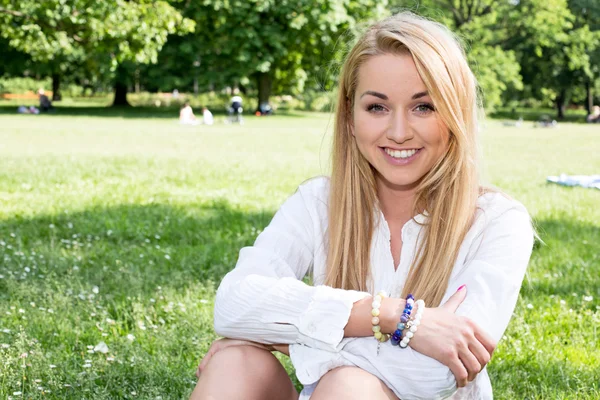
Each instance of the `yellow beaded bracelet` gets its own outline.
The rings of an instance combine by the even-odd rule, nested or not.
[[[380,321],[379,315],[381,314],[379,309],[382,301],[386,296],[385,292],[381,291],[373,298],[372,307],[372,312],[371,310],[372,320],[371,319],[372,325],[373,334],[376,340],[380,342],[385,342],[390,339],[390,334],[383,333],[381,332]]]

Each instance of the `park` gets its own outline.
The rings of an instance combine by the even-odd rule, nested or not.
[[[3,54],[0,73],[0,121],[0,399],[188,399],[196,383],[195,369],[217,335],[213,327],[214,296],[222,278],[235,267],[240,248],[251,246],[285,200],[308,178],[330,174],[336,70],[325,56],[341,38],[338,29],[354,29],[358,22],[389,15],[389,9],[338,9],[335,1],[324,1],[322,21],[291,9],[276,10],[266,2],[241,2],[237,10],[227,2],[211,1],[185,9],[183,2],[107,1],[124,9],[137,4],[137,9],[108,16],[100,6],[86,22],[59,5],[60,1],[48,1],[48,14],[57,21],[51,33],[45,25],[23,30],[24,23],[36,25],[42,9],[0,4],[0,48]],[[531,216],[537,237],[512,319],[487,368],[497,399],[600,399],[600,191],[590,188],[561,186],[547,181],[548,176],[600,174],[600,125],[585,122],[600,99],[600,10],[594,1],[426,2],[430,18],[437,17],[473,41],[471,54],[482,89],[487,116],[479,121],[483,182],[522,202]],[[231,35],[253,39],[239,45],[240,55],[225,40],[209,38],[207,31],[225,36],[231,27],[206,10],[212,8],[248,25]],[[214,125],[181,125],[177,119],[184,100],[196,110],[207,105],[215,115]],[[40,86],[51,92],[52,110],[37,115],[16,113],[18,105],[37,106]],[[244,96],[244,124],[228,123],[227,106],[234,89]],[[314,45],[314,30],[321,26],[326,32],[322,51],[299,57]],[[106,21],[104,39],[92,35],[94,28],[83,29],[91,21]],[[288,357],[277,355],[298,389],[302,388]],[[250,25],[260,26],[262,17],[272,21],[274,27],[248,34]],[[126,36],[131,40],[112,61],[105,59]],[[268,57],[260,54],[265,38],[277,43]],[[262,103],[274,105],[274,115],[255,115]],[[137,23],[136,11],[149,19],[136,35]],[[515,23],[524,34],[519,41],[508,34]],[[314,1],[298,1],[297,9],[309,9]],[[440,3],[465,3],[453,11]],[[543,127],[539,121],[557,120],[556,126]],[[280,16],[295,13],[282,28]],[[293,46],[294,37],[302,42],[290,51],[276,52]],[[587,53],[572,40],[588,43]],[[107,34],[119,24],[123,27],[116,35]],[[223,61],[231,60],[231,68],[222,70]],[[500,14],[515,19],[503,23]],[[505,15],[500,7],[514,7]],[[548,43],[549,36],[564,42]]]

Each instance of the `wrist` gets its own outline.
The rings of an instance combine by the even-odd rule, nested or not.
[[[405,299],[391,298],[386,298],[381,302],[380,313],[380,324],[382,332],[390,334],[395,331],[401,315],[406,303]]]

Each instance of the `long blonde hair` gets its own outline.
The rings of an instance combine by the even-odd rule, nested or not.
[[[475,78],[467,63],[464,51],[456,38],[445,26],[408,12],[402,12],[373,25],[358,41],[349,53],[342,68],[335,114],[335,123],[332,156],[332,175],[330,185],[328,249],[326,284],[334,287],[366,291],[370,268],[370,249],[375,223],[375,210],[379,207],[374,170],[360,152],[352,134],[352,111],[360,66],[373,56],[384,54],[410,54],[441,118],[450,132],[447,151],[418,184],[414,206],[414,215],[425,210],[428,217],[423,227],[421,243],[403,289],[403,296],[410,292],[432,307],[439,305],[447,288],[449,278],[461,244],[473,221],[479,189],[476,136],[478,114],[480,109]]]

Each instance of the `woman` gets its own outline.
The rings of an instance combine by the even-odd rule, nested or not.
[[[287,200],[253,246],[242,249],[235,269],[224,278],[217,293],[215,308],[215,332],[227,338],[214,342],[199,368],[200,378],[192,399],[290,399],[298,396],[284,370],[269,349],[289,354],[303,388],[300,399],[426,399],[441,398],[488,399],[493,395],[485,367],[510,320],[532,249],[533,233],[528,214],[522,205],[501,194],[480,188],[476,158],[477,85],[459,44],[444,26],[404,12],[372,26],[348,54],[340,78],[334,137],[331,178],[316,178],[305,183]],[[401,317],[415,325],[400,332],[404,347],[380,341],[398,329]],[[407,319],[403,314],[413,306],[409,294],[424,300]],[[312,277],[314,287],[303,282],[304,276]],[[380,290],[392,296],[374,297]]]

